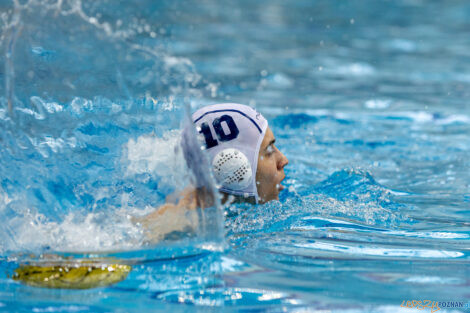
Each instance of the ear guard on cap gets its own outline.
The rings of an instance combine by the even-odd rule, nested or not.
[[[235,191],[240,191],[249,186],[252,180],[252,169],[249,161],[245,155],[240,150],[232,148],[228,148],[221,151],[214,156],[212,163],[216,180],[223,187]]]

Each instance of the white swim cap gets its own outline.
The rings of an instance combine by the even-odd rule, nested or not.
[[[210,163],[213,167],[215,177],[221,191],[231,194],[248,197],[253,196],[258,203],[258,196],[256,182],[256,174],[259,150],[260,146],[265,134],[268,124],[267,120],[259,113],[250,107],[245,105],[232,103],[224,103],[204,107],[196,111],[192,116],[201,145],[205,147]],[[183,143],[183,147],[188,146]]]

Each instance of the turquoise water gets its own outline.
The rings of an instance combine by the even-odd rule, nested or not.
[[[241,1],[225,3],[218,1],[141,1],[127,2],[33,1],[0,1],[2,64],[0,68],[1,91],[0,216],[4,222],[0,230],[0,310],[46,312],[172,311],[327,312],[412,312],[417,309],[400,307],[404,300],[429,300],[441,302],[441,312],[468,312],[464,306],[450,308],[443,302],[470,302],[470,266],[470,109],[467,101],[470,80],[468,24],[470,7],[465,1],[432,2],[420,1],[294,1]],[[251,104],[266,116],[277,140],[276,145],[290,159],[281,200],[258,206],[240,204],[198,212],[198,227],[166,236],[164,244],[151,245],[130,217],[145,214],[164,202],[167,196],[196,180],[210,184],[210,178],[189,174],[177,144],[187,112],[206,104],[227,101]],[[111,287],[86,290],[54,290],[24,286],[8,277],[18,265],[43,254],[56,254],[84,258],[109,256],[133,265],[129,278]]]

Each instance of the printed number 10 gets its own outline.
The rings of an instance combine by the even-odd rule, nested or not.
[[[239,130],[234,121],[232,117],[228,115],[222,115],[222,116],[213,120],[212,125],[215,133],[219,141],[224,142],[236,139],[239,133]],[[200,127],[200,133],[204,135],[207,150],[208,149],[218,145],[218,141],[213,138],[211,130],[207,123],[202,123]],[[226,134],[222,126],[223,121],[229,130],[229,134]]]

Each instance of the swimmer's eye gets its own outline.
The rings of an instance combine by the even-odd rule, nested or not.
[[[274,148],[273,145],[269,145],[266,149],[266,155],[268,155],[268,156],[272,154],[274,152]]]
[[[274,139],[272,139],[267,146],[265,150],[265,155],[270,156],[272,155],[275,150],[275,149],[274,145],[276,140]]]

